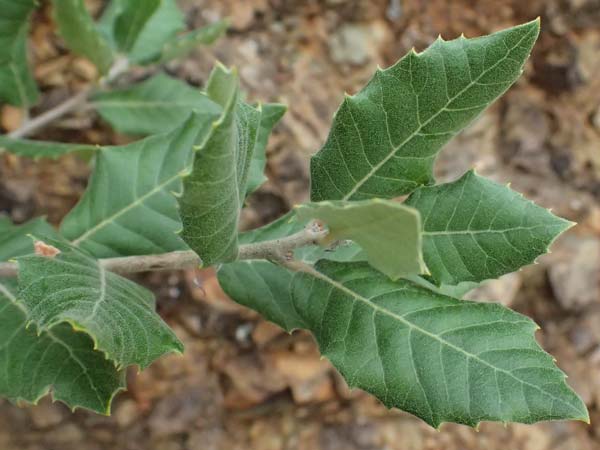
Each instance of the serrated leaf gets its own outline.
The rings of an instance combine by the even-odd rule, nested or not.
[[[61,225],[61,233],[76,245],[98,258],[148,254],[156,254],[188,248],[176,233],[181,227],[173,192],[181,192],[183,175],[191,164],[192,148],[199,134],[204,135],[211,124],[203,117],[194,114],[181,126],[170,132],[149,137],[125,146],[101,148],[97,153],[94,170],[82,199],[64,219]]]
[[[209,45],[213,43],[219,38],[224,35],[229,25],[228,20],[220,20],[216,22],[175,37],[166,42],[160,55],[160,62],[163,63],[174,59],[183,57],[192,51],[197,47],[201,45]]]
[[[219,116],[221,108],[198,89],[194,88],[179,80],[170,77],[164,74],[159,74],[147,80],[127,88],[96,93],[91,99],[92,105],[96,108],[103,119],[110,123],[112,127],[123,133],[135,135],[146,135],[169,131],[183,122],[194,110],[209,123]]]
[[[421,212],[423,224],[423,251],[425,262],[436,282],[453,285],[467,281],[477,282],[498,277],[532,263],[539,256],[547,252],[549,246],[560,233],[572,226],[571,222],[557,217],[507,187],[478,176],[470,170],[456,182],[430,187],[423,187],[416,191],[407,199],[406,204],[415,208]]]
[[[136,43],[139,35],[162,2],[162,0],[146,0],[142,2],[136,1],[126,1],[123,9],[116,19],[114,31],[115,40],[119,49],[126,53],[130,52]]]
[[[444,144],[467,125],[510,86],[519,76],[539,32],[539,19],[532,22],[475,39],[438,40],[421,54],[411,52],[389,69],[379,70],[365,88],[354,96],[347,96],[335,116],[330,134],[324,146],[311,160],[311,200],[357,200],[375,197],[390,198],[409,193],[418,187],[433,182],[432,170],[435,157]]]
[[[62,401],[72,409],[82,407],[103,414],[109,414],[111,402],[116,393],[125,388],[125,371],[116,369],[113,363],[105,358],[105,354],[94,350],[92,340],[86,334],[76,332],[67,324],[59,324],[38,335],[33,327],[27,327],[28,318],[25,311],[18,304],[14,295],[16,288],[11,281],[0,280],[0,394],[14,402],[24,401],[35,404],[42,397],[51,392],[54,400]]]
[[[45,158],[56,159],[65,154],[70,153],[79,153],[85,156],[88,156],[99,148],[98,146],[83,144],[76,144],[57,142],[22,139],[15,139],[5,136],[0,136],[0,154],[5,151],[23,157],[27,157],[36,159],[41,158]]]
[[[339,240],[352,240],[365,251],[368,262],[375,268],[393,279],[410,275],[423,273],[425,269],[421,253],[421,223],[418,211],[397,202],[377,199],[348,202],[341,201],[312,203],[296,206],[295,210],[299,220],[317,219],[327,224],[329,231],[327,238],[329,243]]]
[[[394,282],[364,263],[342,263],[320,261],[312,273],[296,273],[293,282],[292,300],[297,313],[315,336],[321,351],[343,375],[350,386],[363,389],[379,398],[384,404],[410,412],[435,427],[444,422],[454,422],[474,426],[483,421],[494,421],[531,423],[543,420],[570,419],[589,421],[586,407],[565,382],[565,375],[554,365],[553,358],[542,350],[534,339],[535,322],[498,304],[469,302],[440,295],[404,280]]]
[[[249,169],[248,178],[246,188],[246,196],[258,189],[267,179],[264,173],[267,161],[266,154],[267,145],[269,137],[273,129],[281,119],[287,110],[287,106],[280,104],[261,104],[261,120],[255,147]]]
[[[35,103],[38,98],[38,89],[29,68],[27,57],[27,40],[29,28],[29,18],[36,5],[33,0],[0,0],[0,99],[13,105],[26,107]]]
[[[94,259],[72,246],[62,241],[44,238],[44,242],[62,250],[55,258],[32,255],[18,258],[19,272],[19,301],[26,307],[29,319],[44,333],[59,324],[68,322],[75,330],[87,333],[94,340],[94,348],[104,353],[121,368],[136,364],[143,369],[160,356],[172,352],[182,352],[183,345],[155,311],[154,297],[150,291],[124,278],[105,270],[98,260]]]
[[[15,401],[24,401],[35,403],[51,389],[55,400],[61,400],[72,408],[81,407],[90,409],[99,413],[108,414],[112,397],[125,386],[124,372],[118,371],[112,362],[106,360],[105,355],[93,350],[93,342],[86,334],[75,332],[69,325],[61,324],[41,334],[36,333],[35,327],[27,327],[28,319],[23,306],[14,298],[17,288],[15,279],[0,279],[0,395]],[[28,235],[33,234],[58,237],[53,228],[42,218],[35,219],[22,225],[14,225],[6,218],[0,218],[0,261],[7,261],[17,256],[33,253],[33,241]]]
[[[59,32],[62,37],[72,51],[87,58],[94,63],[102,74],[106,74],[110,68],[113,60],[113,52],[108,42],[103,35],[98,29],[93,19],[87,10],[85,5],[84,0],[53,0],[54,10],[54,18],[58,26]]]
[[[128,58],[131,62],[144,64],[155,62],[160,56],[164,44],[174,38],[177,33],[185,29],[184,17],[174,0],[162,0],[158,8],[139,33],[135,44],[128,54]],[[100,20],[100,27],[105,36],[117,47],[115,40],[115,24],[118,17],[127,7],[134,7],[138,4],[137,0],[112,0]]]
[[[207,85],[207,95],[224,109],[221,116],[212,126],[211,130],[201,141],[195,149],[193,166],[189,175],[185,177],[183,193],[178,199],[183,227],[181,235],[190,248],[198,254],[205,266],[236,260],[238,252],[238,240],[237,231],[240,211],[245,197],[247,176],[250,163],[256,144],[261,117],[261,111],[239,101],[240,92],[238,78],[236,73],[218,65],[213,71]]]

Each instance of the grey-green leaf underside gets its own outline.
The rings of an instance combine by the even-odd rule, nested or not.
[[[119,370],[101,352],[94,350],[92,339],[84,333],[75,332],[68,324],[59,324],[37,335],[35,327],[27,327],[28,319],[22,305],[18,304],[15,296],[16,288],[14,281],[0,280],[0,395],[16,402],[25,401],[33,404],[50,392],[55,400],[62,401],[72,409],[82,407],[103,414],[109,414],[111,402],[118,391],[125,388],[125,372]]]
[[[297,206],[295,212],[300,220],[317,219],[325,223],[329,230],[327,241],[331,243],[340,240],[351,240],[363,249],[370,264],[393,279],[425,272],[421,251],[421,224],[419,211],[394,201],[375,199],[361,201],[347,202],[341,201],[310,203]]]
[[[110,123],[112,127],[123,133],[134,135],[149,135],[169,131],[184,122],[193,111],[208,124],[218,117],[222,109],[198,89],[190,86],[184,82],[163,74],[159,74],[135,85],[122,89],[99,92],[92,97],[91,102],[103,119]]]
[[[60,249],[61,253],[55,257],[25,256],[18,258],[19,272],[19,300],[26,308],[29,319],[43,332],[53,329],[57,324],[68,323],[76,330],[87,333],[94,340],[94,348],[102,352],[119,367],[123,368],[134,364],[143,369],[160,356],[170,352],[182,352],[183,345],[155,311],[154,297],[148,290],[126,279],[105,270],[99,262],[63,241],[44,239],[46,243]]]
[[[572,226],[571,222],[555,216],[548,210],[538,206],[511,189],[476,175],[473,171],[469,171],[457,181],[432,187],[423,187],[414,192],[405,203],[421,212],[423,227],[423,255],[428,268],[436,282],[454,285],[468,281],[477,282],[498,277],[532,263],[539,256],[547,252],[549,246],[560,233]]]
[[[343,263],[320,261],[312,273],[296,273],[292,287],[292,304],[306,327],[314,334],[322,353],[329,358],[351,386],[363,389],[377,396],[385,405],[408,411],[436,427],[443,422],[454,422],[474,426],[483,421],[494,421],[532,423],[543,420],[570,419],[589,421],[586,407],[565,382],[565,376],[555,365],[552,357],[541,349],[533,337],[537,326],[529,319],[498,304],[468,302],[440,295],[404,280],[393,282],[364,263]]]
[[[98,258],[147,254],[156,254],[188,248],[176,233],[181,227],[173,192],[181,192],[183,175],[191,163],[192,148],[199,134],[205,133],[210,124],[205,118],[194,114],[178,128],[170,132],[153,136],[122,147],[107,147],[99,150],[96,157],[94,170],[85,193],[74,209],[66,216],[61,225],[61,233],[76,245]]]
[[[475,39],[460,38],[450,41],[438,40],[422,53],[411,52],[389,69],[379,70],[365,88],[354,96],[347,96],[335,116],[330,134],[324,146],[311,160],[311,200],[357,200],[375,197],[390,198],[409,193],[418,187],[433,183],[432,167],[435,157],[445,143],[474,119],[518,78],[539,32],[539,19],[532,22]]]
[[[114,29],[114,34],[115,40],[119,49],[126,53],[130,52],[136,43],[140,34],[146,25],[149,19],[154,15],[163,0],[145,0],[142,2],[126,1],[123,9],[116,19]]]
[[[27,57],[27,40],[29,28],[29,18],[36,5],[34,0],[0,0],[0,99],[14,105],[27,107],[35,103],[38,97],[37,87],[29,68]]]
[[[220,20],[215,22],[175,37],[166,42],[163,47],[162,51],[160,55],[159,61],[163,63],[173,59],[180,58],[185,56],[199,46],[204,45],[209,45],[213,43],[224,34],[229,26],[228,20]]]

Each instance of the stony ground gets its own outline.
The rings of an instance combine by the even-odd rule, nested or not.
[[[0,402],[0,450],[140,449],[265,450],[472,450],[591,450],[600,448],[600,72],[600,1],[594,0],[253,0],[182,0],[192,26],[230,15],[234,24],[227,37],[211,50],[201,50],[184,62],[167,66],[166,70],[200,86],[205,80],[214,58],[239,67],[243,85],[251,99],[284,102],[291,108],[270,142],[268,173],[271,181],[253,197],[244,216],[244,227],[254,227],[281,215],[292,205],[307,199],[307,158],[323,143],[334,111],[346,92],[354,92],[371,76],[377,64],[389,65],[413,46],[421,50],[440,33],[446,38],[478,35],[542,16],[542,35],[522,80],[499,102],[444,150],[437,169],[440,179],[454,179],[473,165],[481,173],[503,182],[579,224],[556,243],[553,253],[540,259],[540,263],[488,285],[473,295],[506,304],[534,318],[542,328],[537,339],[554,355],[590,408],[592,424],[554,422],[532,426],[483,424],[478,431],[463,426],[443,425],[439,433],[406,414],[387,410],[365,394],[349,391],[327,362],[320,360],[311,337],[302,333],[288,335],[225,298],[210,271],[147,276],[141,280],[158,293],[160,310],[187,346],[184,357],[166,357],[142,374],[130,373],[130,391],[117,397],[112,418],[104,418],[43,400],[39,406],[20,409]],[[56,224],[83,191],[89,171],[87,164],[72,157],[55,162],[25,162],[5,155],[0,161],[0,209],[18,222],[43,213]],[[69,56],[53,34],[45,9],[37,16],[32,36],[36,75],[46,94],[39,110],[50,106],[95,76],[88,62]],[[65,120],[39,137],[84,142],[125,143],[89,112]],[[19,125],[20,112],[5,106],[0,113],[1,126],[8,131]]]

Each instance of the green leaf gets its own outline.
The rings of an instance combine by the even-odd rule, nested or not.
[[[236,260],[238,252],[238,240],[237,231],[240,211],[245,197],[247,176],[250,163],[256,144],[261,117],[261,111],[239,101],[240,92],[237,74],[221,65],[217,65],[210,77],[207,87],[207,96],[222,107],[223,111],[220,118],[214,122],[209,133],[201,139],[196,147],[192,170],[184,179],[184,192],[178,199],[183,226],[181,235],[190,248],[198,254],[205,266]]]
[[[160,62],[163,63],[174,59],[183,57],[200,45],[208,45],[212,44],[224,34],[229,26],[228,20],[220,20],[216,22],[173,38],[166,42],[162,50],[160,57]]]
[[[172,193],[181,192],[183,176],[191,164],[192,148],[199,134],[206,134],[211,125],[200,116],[194,114],[183,124],[171,132],[153,136],[122,147],[104,147],[97,152],[94,171],[89,181],[87,190],[78,204],[65,218],[61,226],[61,233],[74,244],[99,258],[148,254],[158,254],[170,251],[186,249],[184,242],[175,233],[182,228],[177,211],[177,203]]]
[[[426,264],[436,282],[453,285],[467,281],[477,282],[498,277],[532,263],[539,256],[547,252],[549,246],[560,233],[572,226],[571,222],[557,217],[507,187],[478,176],[472,170],[456,181],[436,186],[419,188],[405,203],[419,210],[423,219],[423,253]]]
[[[353,96],[347,96],[335,116],[330,134],[324,146],[311,160],[311,200],[357,200],[375,197],[390,198],[409,193],[419,186],[433,183],[432,169],[435,157],[445,143],[474,119],[518,78],[539,32],[539,20],[476,39],[461,38],[447,42],[439,39],[420,55],[412,51],[389,69],[377,71],[374,77],[362,91]]]
[[[87,333],[93,339],[94,348],[104,353],[121,368],[136,364],[143,369],[160,356],[170,352],[182,352],[183,346],[171,330],[162,320],[155,311],[154,297],[148,290],[126,279],[105,270],[99,262],[76,248],[61,241],[44,238],[44,242],[60,249],[61,253],[54,257],[32,255],[18,258],[19,272],[19,300],[26,307],[29,319],[44,333],[59,324],[68,322],[75,330]]]
[[[198,115],[209,123],[219,116],[221,108],[209,99],[205,94],[181,81],[163,74],[159,74],[147,80],[127,88],[96,93],[91,99],[92,103],[104,120],[110,123],[112,127],[123,133],[135,135],[149,135],[171,130],[187,119],[192,111],[196,111]]]
[[[159,59],[164,45],[175,37],[178,32],[185,29],[185,25],[183,15],[174,0],[162,0],[158,8],[145,24],[139,33],[135,43],[127,55],[129,60],[134,63],[153,63]],[[139,3],[137,0],[112,0],[100,20],[100,27],[103,33],[112,42],[113,46],[117,47],[115,30],[117,18],[128,8],[136,8]]]
[[[377,396],[387,407],[395,407],[410,412],[436,428],[443,422],[454,422],[475,426],[482,421],[494,421],[532,423],[543,420],[574,419],[590,422],[585,405],[565,383],[565,375],[553,364],[553,358],[542,350],[534,339],[535,322],[498,304],[463,301],[437,294],[404,280],[394,282],[364,263],[339,263],[321,260],[311,273],[298,273],[294,276],[292,297],[294,308],[318,342],[321,351],[343,375],[350,387],[358,387]]]
[[[27,157],[36,159],[41,158],[45,158],[56,159],[67,153],[78,153],[87,156],[95,151],[100,147],[86,144],[76,144],[56,142],[21,139],[15,139],[5,136],[0,136],[0,154],[5,151],[23,157]]]
[[[98,29],[94,21],[85,6],[84,0],[53,0],[54,10],[54,17],[59,29],[60,34],[72,51],[85,57],[94,63],[102,74],[106,74],[110,68],[113,60],[113,52],[109,44],[103,35]]]
[[[246,191],[246,196],[257,190],[267,179],[264,173],[267,161],[266,154],[266,150],[269,137],[273,129],[281,119],[287,110],[287,106],[280,104],[263,104],[260,106],[262,115],[256,143],[249,170]]]
[[[14,257],[32,253],[34,252],[33,242],[29,235],[39,235],[48,236],[54,238],[59,236],[52,226],[46,222],[45,218],[37,218],[21,225],[14,225],[8,218],[0,218],[0,261],[7,261]]]
[[[0,396],[6,397],[15,402],[23,401],[34,403],[51,391],[54,400],[62,401],[74,410],[79,407],[86,408],[101,414],[109,414],[111,402],[116,393],[125,388],[125,371],[116,369],[112,362],[106,359],[104,354],[93,349],[93,342],[86,334],[76,332],[67,324],[59,324],[38,335],[32,327],[27,327],[28,319],[23,307],[18,304],[14,294],[16,287],[11,281],[0,280],[0,350]],[[4,249],[0,243],[0,251]]]
[[[27,40],[29,28],[29,18],[36,5],[33,0],[0,0],[0,9],[2,16],[0,20],[0,99],[13,105],[26,107],[35,103],[38,98],[38,92],[36,84],[30,71],[27,59]]]
[[[419,274],[425,271],[421,253],[421,223],[418,211],[393,201],[373,199],[354,202],[331,202],[311,203],[295,207],[295,211],[300,220],[317,219],[327,224],[329,231],[327,238],[329,243],[339,240],[351,240],[362,247],[366,254],[368,262],[375,268],[393,279],[414,274]]]
[[[130,52],[137,41],[139,35],[162,2],[162,0],[146,0],[142,2],[136,1],[131,1],[125,2],[125,6],[123,10],[116,19],[114,31],[115,40],[120,50],[126,53]]]

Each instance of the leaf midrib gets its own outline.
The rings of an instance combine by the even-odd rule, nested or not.
[[[73,245],[77,246],[106,226],[107,226],[116,221],[117,218],[145,202],[147,199],[160,192],[167,186],[179,178],[183,178],[183,171],[181,171],[163,182],[159,184],[145,194],[137,198],[131,203],[104,219],[100,222],[72,241]]]
[[[477,356],[445,340],[439,336],[428,331],[411,322],[403,317],[377,305],[338,282],[315,269],[311,269],[310,271],[304,272],[332,285],[335,288],[363,303],[377,312],[392,318],[402,323],[411,330],[421,333],[458,352],[463,354],[468,359],[474,360],[498,372],[502,372],[518,382],[533,388],[546,395],[547,395],[555,401],[559,401],[580,415],[580,412],[572,405],[561,398],[557,397],[535,385],[524,380],[520,379],[507,370],[493,366],[493,365]]]
[[[508,57],[514,49],[518,47],[524,39],[528,37],[531,32],[528,32],[512,47],[508,49],[506,55],[501,58],[495,63],[487,69],[482,72],[476,79],[471,80],[469,84],[454,96],[448,99],[447,103],[436,113],[424,122],[420,123],[413,133],[406,138],[395,148],[390,140],[392,151],[384,158],[380,162],[373,166],[371,170],[341,199],[344,200],[348,200],[358,191],[362,185],[378,172],[395,154],[411,140],[422,131],[424,127],[446,110],[449,105],[473,86],[478,83],[480,79]]]

